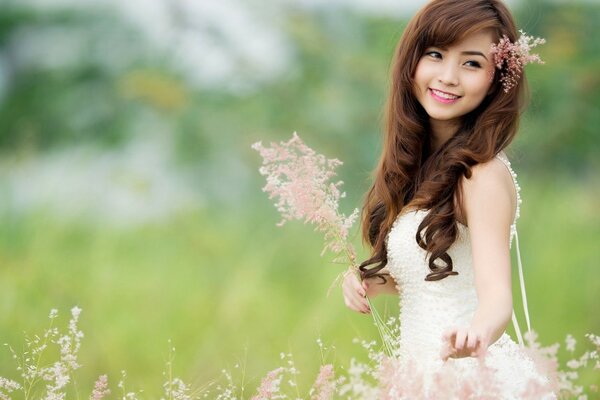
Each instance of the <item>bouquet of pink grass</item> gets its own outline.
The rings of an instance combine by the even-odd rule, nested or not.
[[[345,197],[345,193],[338,189],[344,183],[340,181],[333,183],[328,181],[336,175],[335,170],[342,162],[336,159],[328,159],[304,144],[295,131],[292,138],[288,142],[277,144],[271,142],[271,147],[264,147],[261,142],[253,143],[252,148],[258,151],[263,158],[263,164],[259,171],[262,175],[266,175],[267,183],[262,190],[269,193],[269,200],[278,197],[276,208],[282,214],[282,219],[276,226],[283,226],[285,222],[297,219],[317,225],[315,229],[324,233],[326,242],[321,255],[329,249],[336,254],[344,253],[350,263],[355,264],[356,255],[353,246],[347,242],[349,229],[357,218],[359,210],[355,209],[351,215],[347,217],[338,211],[339,199]]]
[[[261,142],[253,143],[252,148],[258,151],[264,160],[259,172],[266,177],[267,183],[262,189],[269,194],[269,199],[277,198],[275,205],[283,218],[276,226],[283,226],[286,221],[299,220],[315,225],[316,230],[324,233],[325,245],[321,257],[328,249],[338,256],[333,262],[344,262],[350,264],[349,271],[358,274],[355,249],[348,241],[348,233],[359,213],[357,208],[348,216],[339,212],[339,199],[345,197],[345,192],[339,191],[343,181],[334,182],[330,181],[336,176],[335,169],[344,163],[337,159],[328,159],[307,146],[294,131],[292,140],[277,144],[272,142],[270,147],[263,146]],[[388,354],[394,354],[396,347],[395,335],[367,298],[372,311],[375,324],[381,334],[382,340]],[[337,282],[345,271],[336,278],[333,285]]]

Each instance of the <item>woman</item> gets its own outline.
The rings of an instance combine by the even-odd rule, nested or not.
[[[525,104],[526,82],[522,67],[526,62],[541,61],[528,53],[527,41],[519,41],[511,13],[502,2],[494,0],[433,0],[417,13],[409,23],[397,47],[392,67],[383,150],[362,210],[363,238],[372,249],[372,256],[360,265],[362,282],[353,274],[345,274],[343,290],[346,305],[357,312],[370,313],[366,296],[373,297],[383,292],[400,295],[400,361],[418,369],[424,377],[423,397],[430,396],[435,378],[443,368],[451,364],[459,377],[476,376],[480,359],[493,369],[493,385],[502,399],[523,398],[527,391],[538,390],[541,398],[554,398],[547,377],[538,373],[533,362],[505,332],[513,312],[512,300],[510,250],[519,214],[519,187],[504,151],[517,134],[519,118]],[[536,40],[530,47],[544,41]]]

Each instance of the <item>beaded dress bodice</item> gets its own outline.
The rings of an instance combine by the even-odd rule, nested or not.
[[[468,326],[477,308],[477,297],[475,287],[469,231],[468,227],[458,222],[458,238],[447,251],[453,262],[453,270],[459,274],[436,281],[425,281],[425,276],[430,272],[428,264],[429,258],[425,250],[418,245],[415,239],[418,228],[428,210],[419,209],[402,212],[395,221],[386,239],[389,272],[396,281],[400,297],[400,358],[415,356],[414,351],[418,351],[418,356],[423,359],[437,359],[442,345],[441,334],[449,326]],[[517,194],[517,208],[511,227],[510,244],[516,232],[516,221],[519,216],[520,188],[516,181],[516,175],[512,169],[508,160],[503,154],[496,155],[506,166],[512,175]]]
[[[444,363],[440,356],[443,332],[450,327],[468,327],[477,308],[478,302],[475,285],[469,228],[458,222],[458,234],[456,240],[447,251],[453,262],[453,270],[459,273],[437,281],[425,281],[425,276],[429,273],[428,256],[415,240],[417,230],[428,210],[411,210],[402,212],[395,221],[386,239],[388,263],[387,268],[396,282],[400,304],[400,333],[397,352],[398,360],[423,378],[424,398],[429,398],[429,390],[435,386],[437,372],[449,365],[466,381],[480,381],[478,360],[472,357],[449,359]],[[485,364],[493,369],[499,392],[494,398],[509,400],[522,399],[525,391],[532,385],[546,385],[549,379],[539,372],[533,360],[504,332],[501,337],[487,348]],[[495,156],[504,163],[511,175],[516,188],[517,200],[515,216],[511,225],[509,247],[515,237],[521,290],[528,331],[530,327],[516,224],[520,211],[520,188],[510,164],[504,153]],[[513,323],[521,346],[523,339],[513,310]],[[548,393],[539,399],[556,399],[555,393]]]

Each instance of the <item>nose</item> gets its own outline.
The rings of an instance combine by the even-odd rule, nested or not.
[[[454,86],[458,85],[458,75],[455,66],[451,63],[447,63],[444,65],[439,73],[438,80],[439,82],[449,86]]]

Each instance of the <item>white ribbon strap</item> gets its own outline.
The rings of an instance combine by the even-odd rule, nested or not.
[[[515,228],[515,236],[517,248],[517,255],[519,278],[522,297],[523,307],[526,319],[528,333],[531,333],[531,326],[529,314],[524,280],[522,263],[520,253],[518,234]],[[524,343],[523,339],[516,316],[513,308],[512,320],[517,336],[520,345],[524,347]]]
[[[516,179],[516,174],[512,169],[508,160],[503,154],[498,153],[497,156],[505,165],[509,171],[516,189],[517,197],[516,213],[513,221],[513,225],[511,225],[511,232],[514,227],[514,232],[516,241],[517,251],[518,268],[520,285],[522,297],[523,307],[526,319],[528,333],[531,333],[531,325],[529,316],[527,299],[524,280],[522,263],[520,253],[518,235],[516,227],[516,221],[519,215],[519,203],[521,202],[519,193],[520,189]],[[520,345],[524,346],[523,338],[513,307],[512,318],[512,322]],[[512,239],[509,246],[512,244]]]
[[[523,347],[524,345],[523,337],[522,336],[517,319],[513,308],[512,319],[513,326],[517,335],[518,341],[520,346]]]

